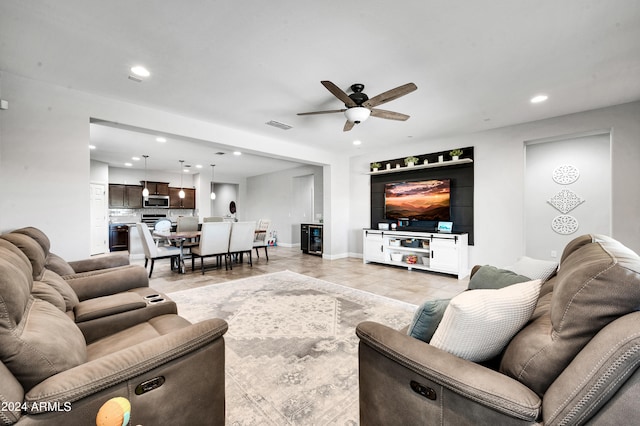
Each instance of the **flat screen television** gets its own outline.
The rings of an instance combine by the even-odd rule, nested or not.
[[[385,184],[385,218],[388,220],[395,220],[403,218],[420,221],[450,221],[450,179],[434,179],[434,180],[407,182],[398,182]]]

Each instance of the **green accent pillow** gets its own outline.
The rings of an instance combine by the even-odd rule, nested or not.
[[[435,300],[428,300],[418,307],[415,313],[412,321],[408,329],[407,334],[415,338],[429,343],[438,326],[451,299],[437,299]]]
[[[479,289],[500,289],[513,284],[530,281],[532,279],[508,270],[497,268],[493,266],[485,265],[480,267],[470,280],[468,287],[468,290]]]

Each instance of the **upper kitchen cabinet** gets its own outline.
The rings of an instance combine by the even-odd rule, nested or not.
[[[109,208],[120,208],[139,209],[143,207],[142,202],[142,193],[143,187],[136,185],[109,184]]]
[[[171,187],[169,190],[170,204],[170,208],[194,209],[196,208],[195,193],[196,190],[192,188],[183,188],[185,194],[185,198],[180,199],[179,194],[180,188],[175,188]]]
[[[170,195],[169,192],[169,183],[163,182],[157,182],[147,181],[146,184],[150,195],[161,195],[166,196]],[[141,181],[144,188],[145,181]]]

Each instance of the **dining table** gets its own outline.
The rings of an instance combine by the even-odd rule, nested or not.
[[[156,237],[169,240],[167,241],[175,242],[180,249],[178,268],[177,267],[178,272],[184,274],[186,271],[184,259],[185,259],[185,245],[184,245],[186,241],[195,240],[199,239],[202,231],[154,231],[153,234]]]

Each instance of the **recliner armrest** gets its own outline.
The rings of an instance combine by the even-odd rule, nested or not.
[[[146,270],[143,266],[137,265],[129,265],[110,269],[86,272],[69,275],[64,275],[62,278],[70,285],[77,295],[80,301],[98,297],[110,295],[138,288],[149,286],[149,281]]]
[[[356,333],[362,344],[372,349],[377,355],[367,354],[368,364],[384,362],[380,357],[386,358],[386,364],[391,363],[408,370],[442,387],[443,391],[449,391],[469,401],[469,407],[453,407],[452,411],[458,411],[462,417],[465,409],[473,417],[472,405],[481,405],[494,411],[508,419],[518,419],[534,422],[540,417],[542,401],[536,394],[521,383],[496,371],[446,352],[379,323],[371,322],[363,322],[358,325]],[[375,374],[394,374],[382,365],[364,365],[361,355],[360,370],[361,377],[368,374],[368,368],[375,368]],[[439,394],[438,404],[446,404],[448,400]],[[447,411],[448,407],[438,407],[433,407],[434,411]],[[387,396],[401,390],[386,389]],[[361,388],[361,397],[367,390]],[[378,382],[378,386],[390,385]],[[374,382],[366,388],[375,387]],[[473,423],[473,418],[469,418],[469,423]],[[409,387],[408,381],[404,386]]]
[[[74,261],[69,261],[68,263],[73,269],[77,273],[99,270],[129,265],[130,264],[128,252],[122,253],[111,253],[107,255]]]
[[[67,404],[83,399],[154,369],[200,349],[222,338],[228,327],[227,323],[221,319],[209,319],[183,328],[162,336],[142,342],[127,349],[118,351],[88,362],[50,377],[32,388],[25,396],[25,402],[30,409],[29,414],[37,414],[40,407],[44,407],[43,413],[48,405]],[[221,362],[224,364],[224,355]]]

